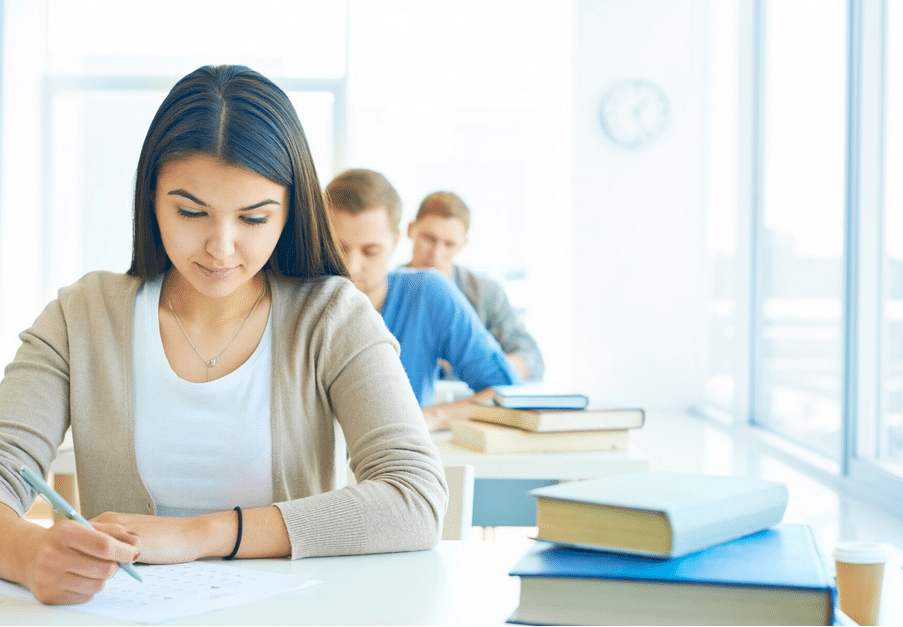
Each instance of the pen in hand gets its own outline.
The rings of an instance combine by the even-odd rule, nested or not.
[[[20,474],[35,493],[46,499],[53,509],[63,514],[68,518],[82,524],[86,527],[93,530],[93,525],[83,517],[61,496],[55,491],[36,473],[27,466],[22,466],[19,470]],[[142,583],[142,579],[132,564],[126,563],[120,563],[121,568],[138,581]]]

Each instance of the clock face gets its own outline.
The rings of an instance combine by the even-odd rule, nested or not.
[[[603,96],[600,114],[602,127],[608,136],[616,143],[624,147],[635,148],[646,146],[659,137],[667,126],[670,114],[670,109],[667,97],[661,89],[648,81],[636,80],[628,80],[617,84]]]

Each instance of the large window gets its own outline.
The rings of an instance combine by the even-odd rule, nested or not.
[[[880,326],[881,338],[879,407],[873,441],[869,442],[874,459],[887,469],[903,476],[903,178],[899,174],[903,169],[903,1],[892,0],[886,4],[886,46],[884,162],[884,193],[880,224],[883,237],[880,261]]]
[[[837,459],[840,454],[843,360],[844,248],[847,9],[844,0],[777,0],[762,3],[760,23],[761,103],[760,107],[761,169],[757,257],[757,297],[754,304],[755,353],[753,420]]]
[[[740,3],[739,76],[738,204],[710,204],[709,231],[716,234],[736,224],[737,244],[733,258],[724,244],[724,254],[710,255],[710,309],[708,357],[709,363],[704,412],[722,409],[734,418],[736,432],[768,444],[846,487],[898,511],[903,495],[903,180],[896,174],[903,170],[903,0],[753,0]],[[731,344],[726,329],[738,330]],[[722,277],[732,270],[732,285]]]

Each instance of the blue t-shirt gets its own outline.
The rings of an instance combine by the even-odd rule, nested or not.
[[[521,378],[508,361],[501,346],[487,330],[466,298],[444,275],[434,270],[397,270],[388,274],[388,291],[381,312],[386,325],[401,345],[401,361],[421,406],[430,406],[433,401],[435,381],[438,375],[438,358],[448,360],[457,375],[475,392],[491,386],[520,383]]]

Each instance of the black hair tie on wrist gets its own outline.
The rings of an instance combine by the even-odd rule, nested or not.
[[[239,549],[241,543],[242,537],[243,520],[242,511],[240,507],[236,506],[233,510],[237,512],[238,518],[238,524],[237,537],[235,545],[231,553],[227,556],[222,559],[226,560],[230,560],[234,559]]]

